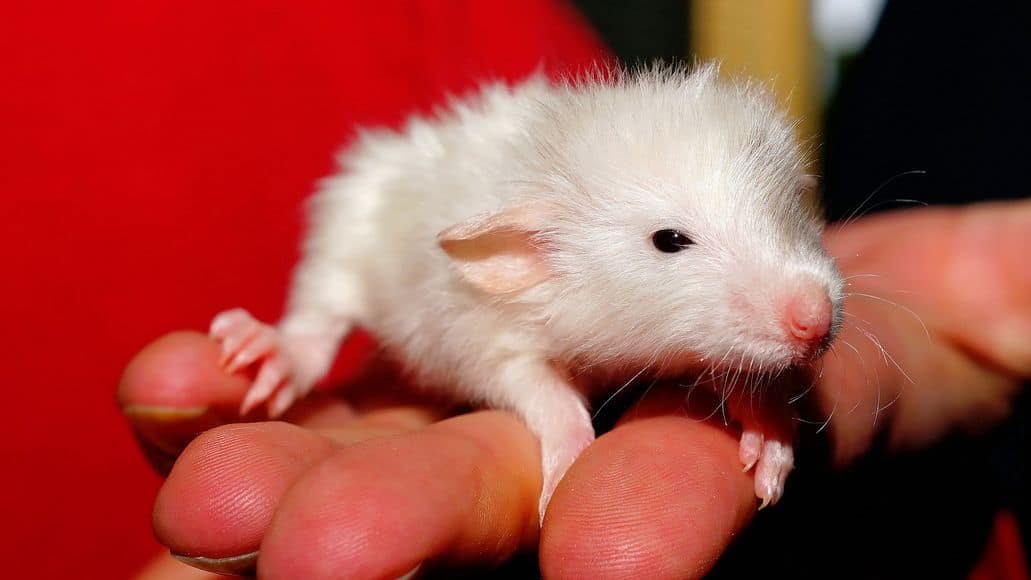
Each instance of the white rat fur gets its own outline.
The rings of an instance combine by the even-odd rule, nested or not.
[[[242,411],[268,399],[272,416],[281,413],[328,371],[341,340],[357,324],[369,330],[423,385],[448,390],[473,403],[514,410],[540,439],[544,474],[541,514],[563,473],[595,436],[582,392],[588,383],[610,386],[641,371],[658,378],[710,366],[772,373],[812,358],[832,338],[839,317],[843,282],[819,243],[823,224],[817,209],[804,201],[804,160],[792,128],[763,91],[750,83],[720,81],[712,65],[690,72],[677,68],[656,68],[638,73],[599,73],[585,80],[555,84],[537,77],[515,87],[493,84],[432,119],[413,118],[402,132],[366,132],[340,157],[341,173],[324,181],[312,204],[310,231],[283,322],[276,328],[260,324],[239,308],[217,316],[211,334],[221,341],[229,371],[257,362],[262,365]],[[740,454],[747,469],[756,464],[756,493],[765,503],[777,501],[793,461],[789,437],[745,419]],[[660,252],[652,235],[661,229],[682,232],[681,245]]]

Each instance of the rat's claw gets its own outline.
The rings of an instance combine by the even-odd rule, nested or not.
[[[295,401],[297,397],[297,391],[292,383],[286,383],[275,396],[269,405],[269,417],[274,418],[278,417],[284,413]]]
[[[263,326],[245,310],[237,308],[220,313],[214,318],[211,324],[209,333],[211,337],[221,343],[221,351],[220,364],[224,369],[244,347],[257,336]]]
[[[746,472],[750,471],[758,461],[760,457],[764,441],[764,437],[762,433],[757,431],[747,430],[742,433],[739,444],[739,458],[743,466],[743,471]]]
[[[209,329],[209,334],[214,338],[219,339],[223,339],[231,329],[252,318],[243,308],[235,308],[220,313],[214,317]]]
[[[268,325],[258,324],[256,332],[246,344],[241,348],[224,367],[225,371],[231,374],[242,368],[246,367],[263,357],[271,355],[276,349],[278,345],[278,334],[276,330]]]
[[[762,447],[762,454],[759,460],[754,476],[755,495],[762,500],[761,509],[767,506],[776,504],[783,495],[785,483],[794,465],[793,449],[790,444],[775,440],[766,440]]]
[[[240,415],[246,415],[257,405],[267,400],[281,383],[287,378],[287,366],[281,356],[275,356],[265,361],[257,375],[254,383],[245,397],[240,410]]]

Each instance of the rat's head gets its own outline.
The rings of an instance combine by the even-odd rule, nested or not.
[[[520,182],[530,184],[530,191],[511,207],[466,221],[441,234],[441,243],[465,277],[487,292],[535,307],[559,356],[597,365],[652,368],[672,372],[709,364],[770,372],[810,361],[829,344],[840,321],[843,281],[821,245],[822,220],[809,192],[802,155],[791,127],[761,91],[741,84],[720,84],[711,68],[691,74],[674,71],[649,72],[608,84],[573,85],[544,105],[548,120],[535,134],[537,153]]]

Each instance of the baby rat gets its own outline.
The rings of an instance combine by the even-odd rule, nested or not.
[[[540,515],[567,468],[595,438],[585,396],[591,389],[614,388],[632,376],[673,377],[700,371],[774,374],[811,361],[830,343],[840,321],[843,280],[820,244],[824,221],[805,191],[804,159],[791,125],[763,91],[749,83],[721,81],[713,65],[691,71],[659,67],[634,73],[611,72],[555,84],[537,77],[515,87],[493,84],[433,119],[413,118],[401,132],[367,131],[340,157],[341,172],[325,181],[312,202],[310,227],[283,321],[274,327],[260,323],[238,308],[216,316],[210,334],[221,343],[228,372],[256,363],[260,370],[242,405],[243,414],[267,400],[270,416],[279,415],[329,370],[342,339],[358,324],[369,330],[421,385],[452,391],[467,402],[514,411],[540,440],[544,475]],[[743,423],[739,454],[746,470],[756,466],[755,490],[764,505],[778,501],[793,463],[792,436],[732,404],[729,411]]]

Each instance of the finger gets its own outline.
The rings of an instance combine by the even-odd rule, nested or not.
[[[493,565],[534,544],[537,536],[536,504],[540,489],[538,444],[525,427],[513,417],[501,412],[480,412],[453,418],[400,436],[371,440],[341,449],[307,473],[290,490],[278,508],[262,546],[258,566],[259,576],[270,578],[398,577],[421,565],[427,567],[444,562],[450,565]]]
[[[573,465],[553,497],[542,532],[540,557],[543,574],[549,578],[697,578],[709,570],[737,532],[748,522],[757,507],[751,475],[742,472],[735,435],[699,417],[711,414],[711,408],[691,417],[684,411],[685,392],[674,388],[654,391],[613,430],[599,438]]]
[[[1031,200],[1019,203],[993,204],[973,208],[959,215],[956,226],[956,247],[945,273],[948,292],[944,295],[941,307],[950,313],[946,330],[952,338],[975,355],[984,358],[1014,374],[1023,377],[1031,376],[1031,270],[1028,266],[1028,250],[1031,246]]]
[[[117,399],[145,454],[159,472],[167,473],[175,459],[190,441],[200,433],[219,425],[242,420],[237,413],[239,402],[250,388],[251,376],[225,373],[218,364],[219,345],[204,335],[194,332],[175,332],[160,338],[143,349],[127,366],[118,386]],[[289,420],[303,422],[315,417],[324,425],[332,423],[339,425],[355,419],[356,413],[339,398],[326,395],[314,395],[298,405],[286,415]]]
[[[153,515],[153,525],[157,538],[175,553],[190,557],[217,558],[242,556],[257,550],[276,504],[289,486],[309,467],[336,449],[329,439],[312,431],[284,423],[272,422],[226,425],[206,432],[198,437],[184,452],[172,470],[156,498]]]
[[[198,433],[234,419],[236,403],[248,389],[249,381],[245,376],[224,374],[218,364],[219,346],[203,334],[192,332],[176,332],[165,336],[147,346],[129,363],[118,385],[117,400],[138,438],[145,453],[158,470],[166,473],[178,454]]]
[[[321,432],[285,423],[276,422],[231,424],[216,428],[201,435],[188,446],[170,473],[155,502],[153,521],[156,537],[182,560],[195,566],[214,571],[253,571],[256,553],[277,505],[288,488],[308,469],[344,445],[375,437],[391,435],[423,426],[437,417],[422,407],[384,409],[342,426],[331,413],[313,414],[306,419],[312,426],[324,422],[333,428]]]
[[[989,367],[940,338],[929,340],[911,320],[889,311],[865,314],[872,328],[863,332],[846,326],[838,342],[849,348],[839,348],[825,359],[821,386],[810,395],[817,403],[819,415],[808,417],[808,423],[830,422],[835,462],[840,465],[850,462],[867,449],[878,432],[888,430],[890,444],[895,448],[910,448],[922,446],[941,437],[956,426],[976,431],[984,429],[1006,415],[1019,384],[1012,376]]]
[[[205,410],[213,406],[233,407],[235,402],[246,392],[250,382],[248,377],[224,373],[218,365],[219,345],[200,333],[184,331],[171,333],[153,342],[136,355],[124,372],[118,388],[117,399],[123,407],[180,410]]]
[[[905,304],[967,349],[1016,375],[1031,377],[1031,271],[1026,266],[1026,248],[1031,247],[1031,201],[978,204],[959,208],[940,208],[890,213],[860,221],[847,228],[829,233],[825,241],[831,254],[837,257],[846,276],[861,275],[850,281],[852,291],[862,291],[876,298],[853,296],[856,301],[886,300]]]
[[[176,332],[165,336],[144,348],[127,366],[118,386],[117,399],[147,457],[159,472],[167,473],[178,455],[192,439],[202,432],[222,424],[241,421],[237,411],[239,403],[249,389],[253,377],[246,374],[227,374],[218,366],[219,346],[206,336],[195,332]],[[385,427],[424,425],[439,418],[444,412],[439,403],[398,388],[384,388],[386,382],[396,380],[396,375],[374,367],[364,383],[348,389],[348,398],[356,400],[356,407],[331,393],[315,391],[294,405],[283,415],[286,420],[309,427],[323,429],[345,425],[367,416],[366,426],[378,422]],[[346,429],[339,435],[346,438],[365,437],[360,428],[358,435]]]
[[[1016,377],[1027,374],[1031,364],[1031,276],[1019,264],[1016,248],[1026,247],[1031,235],[1031,203],[1025,202],[903,212],[865,220],[827,237],[828,247],[836,255],[849,282],[844,328],[832,352],[824,358],[825,375],[818,393],[822,415],[817,421],[831,420],[837,461],[844,464],[866,449],[879,427],[890,426],[892,442],[898,446],[916,446],[938,437],[954,425],[983,428],[1005,414],[1018,385]]]
[[[201,570],[178,561],[167,553],[162,553],[147,564],[145,568],[136,576],[134,580],[218,580],[223,577],[217,574]]]

